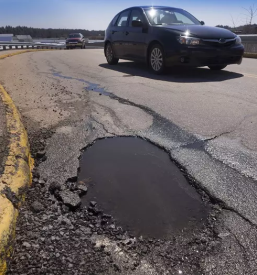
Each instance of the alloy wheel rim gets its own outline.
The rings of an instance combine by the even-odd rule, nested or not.
[[[108,62],[109,61],[111,61],[113,56],[112,49],[110,45],[109,46],[108,44],[106,54]]]
[[[161,50],[158,48],[154,48],[151,53],[151,64],[152,68],[156,71],[158,71],[162,68],[163,62],[163,58]]]

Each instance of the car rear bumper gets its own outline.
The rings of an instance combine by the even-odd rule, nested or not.
[[[244,49],[243,45],[236,45],[236,46],[225,48],[217,48],[203,47],[199,48],[191,47],[186,47],[177,51],[170,51],[166,52],[166,65],[169,66],[177,65],[184,66],[191,66],[198,67],[205,66],[222,65],[237,64],[241,64],[242,60],[242,57],[244,53]]]

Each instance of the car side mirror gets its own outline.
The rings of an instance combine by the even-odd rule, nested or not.
[[[132,27],[143,27],[143,22],[141,21],[133,20],[132,23]]]
[[[200,21],[201,25],[205,25],[205,22],[204,21]]]

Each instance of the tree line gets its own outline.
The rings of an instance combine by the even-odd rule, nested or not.
[[[71,33],[81,33],[86,37],[94,39],[103,39],[104,35],[105,35],[105,31],[99,30],[100,31],[95,30],[91,30],[91,31],[83,29],[57,29],[51,28],[47,29],[41,28],[37,28],[22,26],[13,27],[11,26],[6,26],[4,27],[0,27],[0,34],[26,35],[30,35],[31,37],[35,39],[40,38],[65,38]],[[237,27],[233,26],[233,27],[226,25],[217,25],[217,27],[220,27],[228,29],[234,32],[236,32],[244,34],[257,34],[257,24],[245,24],[247,25],[242,25]]]
[[[4,34],[23,35],[29,35],[33,38],[63,38],[67,37],[70,33],[81,33],[86,37],[103,37],[105,33],[104,31],[98,30],[100,31],[93,30],[91,31],[83,29],[57,29],[51,28],[47,29],[41,28],[37,28],[22,26],[13,27],[11,26],[3,26],[5,27],[0,27],[0,34]]]
[[[219,27],[227,29],[232,31],[233,32],[243,34],[257,34],[257,24],[245,24],[247,25],[242,25],[237,27],[233,27],[226,25],[218,25],[215,27]]]

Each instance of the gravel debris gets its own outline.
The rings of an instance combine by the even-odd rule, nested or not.
[[[41,179],[36,167],[33,172],[33,180],[32,187],[28,190],[27,199],[21,207],[17,222],[16,235],[13,252],[8,264],[8,275],[36,274],[71,275],[114,275],[118,274],[131,275],[169,275],[178,274],[179,269],[185,274],[203,274],[202,267],[205,257],[209,255],[215,247],[219,247],[221,239],[215,233],[212,222],[203,226],[199,233],[188,238],[174,238],[168,241],[133,236],[119,225],[117,221],[108,213],[104,213],[99,207],[97,201],[90,201],[87,206],[81,206],[81,197],[86,194],[87,188],[86,183],[67,182],[63,183],[52,182],[48,179]],[[85,193],[78,192],[82,190]]]
[[[68,206],[69,207],[74,208],[72,209],[79,207],[80,203],[81,205],[81,200],[79,196],[75,193],[72,192],[68,190],[64,190],[59,193],[59,195],[64,204]]]
[[[40,202],[36,201],[31,204],[31,208],[33,212],[38,213],[44,210],[44,207]]]

